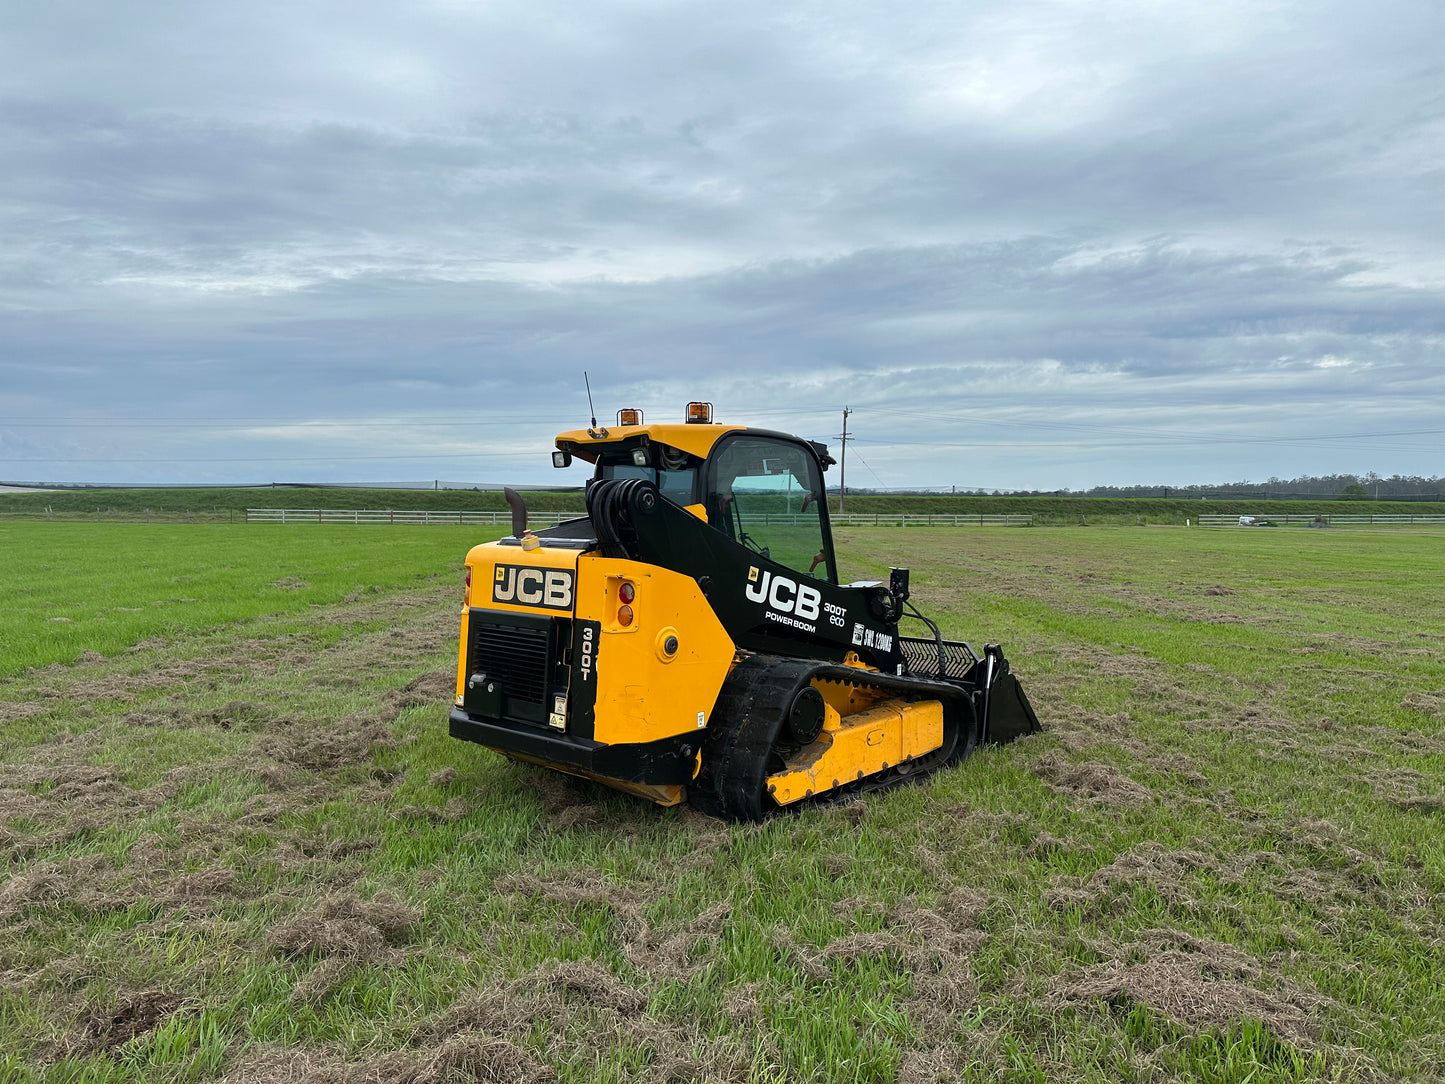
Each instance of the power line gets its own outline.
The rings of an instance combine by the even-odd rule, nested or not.
[[[11,463],[189,463],[340,462],[397,460],[402,461],[448,459],[467,459],[476,460],[519,457],[538,458],[537,452],[528,452],[430,454],[370,456],[300,456],[219,458],[199,457],[157,458],[153,459],[112,457],[68,458],[0,458],[0,462]]]
[[[1133,448],[1176,445],[1180,446],[1274,444],[1324,445],[1343,440],[1369,441],[1388,440],[1391,435],[1347,435],[1317,434],[1306,436],[1274,437],[1229,437],[1185,436],[1134,441],[1120,439],[1007,441],[991,438],[972,441],[917,441],[883,438],[849,438],[881,446],[908,446],[976,448],[1012,447],[1019,448]],[[1406,444],[1377,444],[1384,448],[1434,450],[1437,446]]]
[[[884,486],[884,482],[871,465],[865,458],[858,454],[857,458],[864,464],[881,487]]]
[[[14,422],[0,419],[0,424],[7,428],[40,428],[53,429],[57,427],[111,429],[135,428],[140,429],[200,429],[223,430],[273,428],[306,429],[362,429],[385,428],[508,426],[565,424],[554,422],[531,422],[515,419],[501,419],[490,421],[469,419],[450,421],[422,418],[409,421],[302,421],[275,420],[248,422],[166,422],[134,421],[112,422],[85,420],[56,419],[49,421],[34,421]]]
[[[488,420],[485,416],[446,417],[421,416],[410,418],[333,420],[298,418],[243,418],[174,420],[158,418],[131,418],[119,420],[28,415],[15,417],[0,417],[0,424],[7,428],[131,428],[181,429],[286,428],[322,429],[329,428],[399,428],[447,426],[455,427],[499,426],[516,427],[529,425],[583,428],[583,423],[567,418],[524,418],[510,414]],[[747,417],[780,416],[813,416],[822,413],[817,410],[762,409],[746,411]]]

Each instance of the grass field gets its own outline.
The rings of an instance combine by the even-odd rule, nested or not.
[[[462,555],[474,531],[102,526],[2,524],[0,716],[0,1080],[89,1081],[692,1081],[1439,1080],[1445,1047],[1445,539],[1407,534],[1119,529],[840,531],[844,576],[910,564],[915,598],[952,636],[1003,641],[1048,729],[911,788],[737,828],[510,762],[446,737]]]
[[[211,525],[190,526],[0,523],[0,552],[6,556],[0,588],[0,677],[54,662],[72,663],[85,653],[111,656],[144,640],[267,616],[305,612],[317,607],[380,593],[405,591],[436,582],[457,583],[467,547],[504,531],[483,529],[362,527],[347,531]]]

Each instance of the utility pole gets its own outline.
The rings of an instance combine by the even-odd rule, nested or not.
[[[843,410],[843,429],[841,439],[840,477],[840,492],[839,515],[844,512],[844,501],[846,494],[846,447],[848,439],[847,420],[851,411],[846,405]]]

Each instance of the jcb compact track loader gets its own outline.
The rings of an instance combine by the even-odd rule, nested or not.
[[[822,472],[833,462],[823,445],[780,433],[711,422],[711,404],[693,403],[681,424],[644,424],[640,411],[620,410],[618,425],[561,433],[553,464],[567,466],[574,456],[596,465],[586,492],[587,515],[532,534],[519,498],[512,492],[513,535],[469,551],[451,734],[519,759],[605,783],[669,806],[685,800],[715,816],[749,821],[806,799],[879,789],[950,764],[986,741],[1003,742],[1040,728],[1036,716],[997,644],[977,655],[967,643],[946,641],[909,603],[908,570],[892,569],[890,582],[838,583]],[[899,636],[897,624],[907,608],[932,631],[930,637]]]

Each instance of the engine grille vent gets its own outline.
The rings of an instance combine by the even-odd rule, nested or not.
[[[476,620],[474,615],[472,626],[473,635],[470,659],[471,673],[483,672],[499,680],[510,699],[523,701],[542,707],[545,701],[550,660],[551,629],[548,622],[533,626],[494,624]]]

